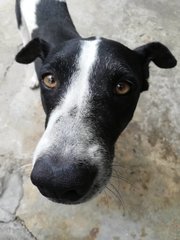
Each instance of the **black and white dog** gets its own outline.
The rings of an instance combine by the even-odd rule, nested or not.
[[[149,64],[152,60],[159,68],[173,68],[176,64],[176,60],[167,47],[158,42],[153,42],[132,50],[118,42],[98,37],[82,38],[77,32],[69,14],[65,0],[16,0],[16,10],[18,26],[22,34],[24,48],[16,55],[16,61],[25,65],[35,61],[36,71],[41,92],[42,102],[46,115],[46,129],[34,153],[33,168],[31,179],[43,195],[50,199],[59,203],[74,204],[85,202],[101,191],[106,185],[111,175],[114,152],[114,145],[118,137],[125,128],[132,118],[141,92],[148,89]],[[34,76],[33,87],[38,85]]]

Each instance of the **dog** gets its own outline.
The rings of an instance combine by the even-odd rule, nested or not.
[[[35,66],[37,77],[33,77],[32,88],[40,86],[42,104],[46,114],[45,131],[36,148],[33,159],[33,168],[31,174],[31,181],[45,197],[58,203],[69,204],[77,204],[85,202],[100,193],[105,187],[111,176],[115,142],[132,118],[141,92],[148,90],[149,65],[151,61],[161,68],[172,68],[176,66],[177,61],[168,48],[159,42],[152,42],[132,50],[118,42],[100,37],[83,38],[78,33],[71,19],[65,0],[16,0],[16,12],[18,27],[21,33],[24,46],[16,55],[16,62],[24,64],[35,62]]]

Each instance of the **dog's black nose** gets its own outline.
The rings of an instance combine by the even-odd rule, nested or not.
[[[97,169],[95,166],[84,164],[66,163],[65,165],[61,164],[55,164],[49,159],[45,158],[37,161],[34,166],[31,176],[32,183],[37,186],[40,192],[45,196],[57,202],[62,203],[75,203],[86,195],[90,189],[92,185],[97,174]]]

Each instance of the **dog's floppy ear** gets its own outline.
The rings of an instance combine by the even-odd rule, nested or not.
[[[148,90],[149,84],[147,80],[149,76],[149,64],[151,61],[155,63],[158,67],[163,68],[172,68],[176,66],[177,62],[175,58],[166,46],[165,46],[159,42],[152,42],[137,48],[134,50],[140,57],[143,67],[144,75],[144,79],[141,92],[142,91],[144,91]]]
[[[45,59],[48,54],[48,53],[50,49],[50,45],[45,41],[41,39],[37,38],[36,38],[32,40],[26,45],[26,46],[22,48],[16,56],[15,59],[18,63],[27,64],[32,63],[35,59],[39,57],[40,58],[43,60]]]
[[[143,57],[144,63],[146,65],[148,65],[152,60],[158,67],[163,68],[172,68],[176,66],[177,62],[175,58],[172,54],[167,47],[159,42],[153,42],[142,46],[135,49],[135,51]]]

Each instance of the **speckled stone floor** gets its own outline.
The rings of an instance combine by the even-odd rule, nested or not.
[[[0,240],[30,240],[34,239],[43,240],[180,240],[180,122],[180,91],[179,64],[176,68],[169,70],[158,69],[152,63],[151,67],[150,90],[142,94],[133,120],[119,139],[116,148],[116,153],[114,169],[117,178],[112,178],[111,182],[121,195],[122,203],[119,198],[107,191],[87,203],[77,206],[70,206],[58,205],[43,198],[30,182],[29,177],[31,169],[30,165],[34,148],[43,132],[44,118],[38,90],[32,91],[28,87],[32,69],[18,64],[14,62],[14,57],[21,44],[21,40],[17,31],[14,13],[14,0],[0,0],[0,104],[1,108],[0,119]],[[71,14],[79,32],[84,36],[97,35],[120,41],[131,48],[141,45],[150,41],[161,41],[170,48],[178,60],[180,56],[180,0],[154,0],[150,1],[144,0],[78,0],[67,0]]]

